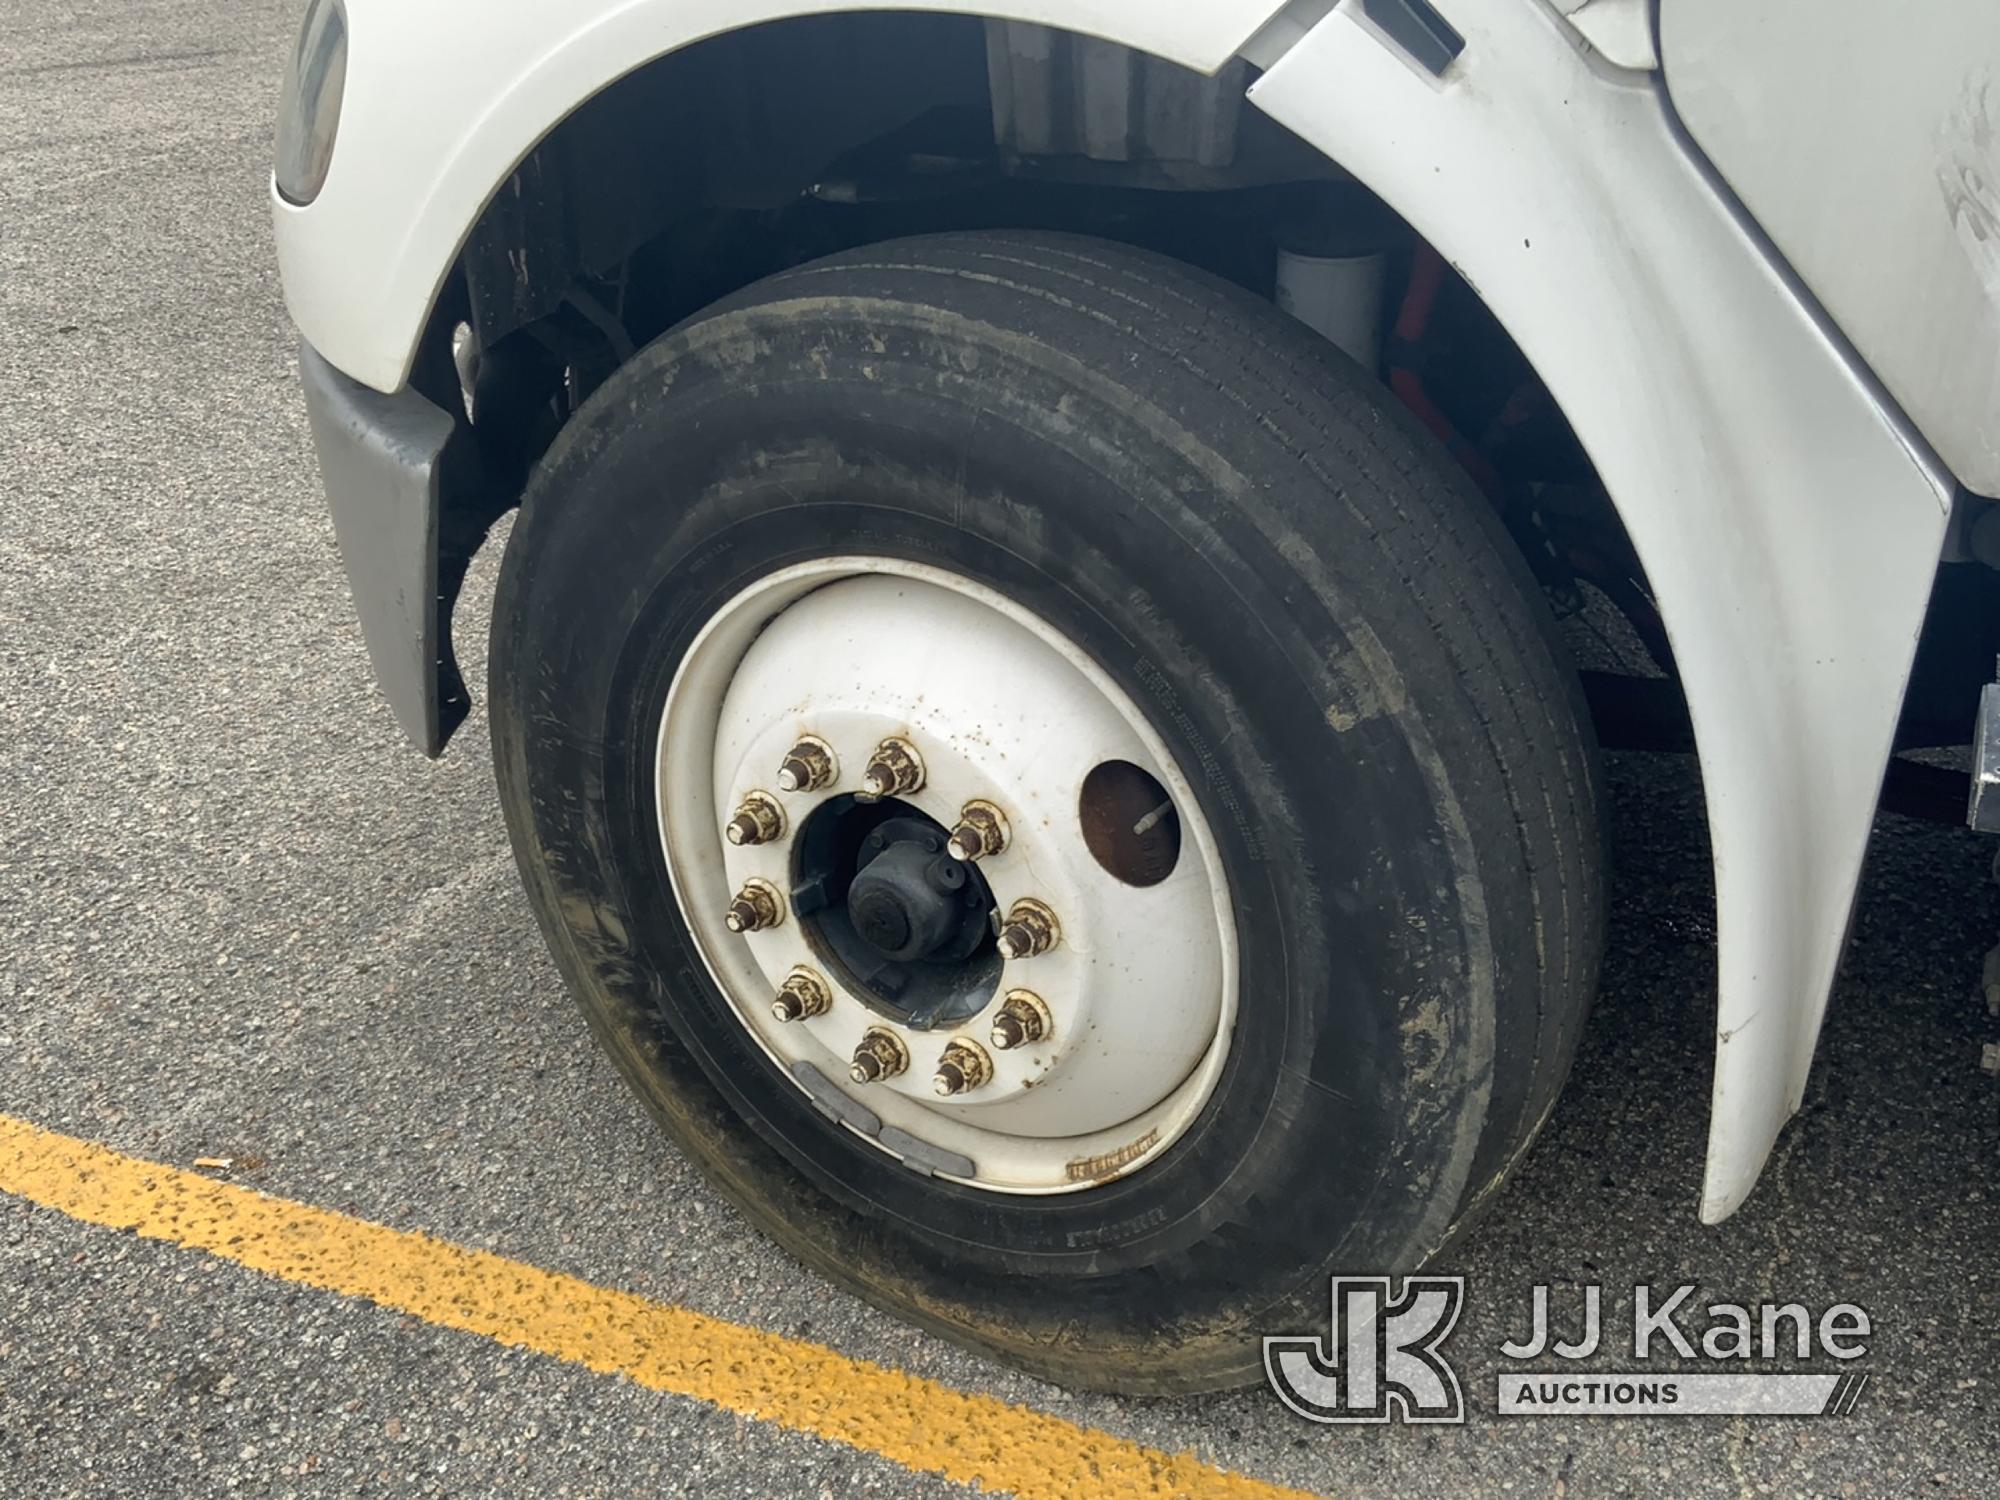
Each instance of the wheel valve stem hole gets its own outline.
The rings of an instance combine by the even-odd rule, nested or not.
[[[1181,848],[1181,819],[1165,787],[1151,773],[1130,762],[1115,760],[1098,764],[1084,777],[1079,796],[1079,817],[1086,846],[1099,865],[1121,883],[1142,888],[1162,883],[1175,869]]]

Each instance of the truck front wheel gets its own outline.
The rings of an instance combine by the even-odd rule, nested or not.
[[[491,651],[492,724],[502,799],[526,887],[564,977],[631,1086],[720,1189],[800,1259],[883,1307],[1060,1382],[1138,1393],[1210,1389],[1256,1378],[1260,1338],[1323,1321],[1327,1274],[1416,1270],[1498,1183],[1554,1101],[1594,984],[1602,918],[1591,752],[1534,587],[1459,472],[1366,375],[1266,304],[1172,262],[1088,239],[981,233],[875,245],[764,280],[655,340],[593,396],[541,464],[507,548]]]

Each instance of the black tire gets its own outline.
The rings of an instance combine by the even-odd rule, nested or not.
[[[1324,1326],[1327,1274],[1414,1271],[1491,1195],[1554,1103],[1594,987],[1603,920],[1593,752],[1535,586],[1464,476],[1367,375],[1265,303],[1177,263],[1089,239],[967,233],[878,245],[779,274],[728,299],[651,343],[589,400],[534,475],[507,551],[492,632],[491,715],[501,797],[525,883],[558,965],[604,1046],[668,1132],[752,1219],[807,1264],[897,1314],[1065,1384],[1147,1394],[1217,1388],[1257,1379],[1260,1335]],[[694,630],[745,583],[785,565],[860,548],[951,568],[1001,590],[1067,631],[1150,715],[1192,780],[1221,848],[1239,922],[1242,1008],[1222,1081],[1193,1128],[1132,1176],[1071,1196],[1012,1198],[917,1175],[820,1116],[752,1042],[710,980],[673,901],[654,822],[650,768],[665,690]]]

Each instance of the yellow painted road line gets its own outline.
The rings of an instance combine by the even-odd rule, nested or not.
[[[1263,1500],[1298,1494],[1007,1403],[843,1356],[825,1347],[764,1332],[487,1253],[131,1157],[0,1113],[0,1190],[80,1220],[203,1252],[280,1279],[374,1302],[430,1322],[531,1350],[882,1456],[900,1465],[1036,1500],[1086,1500],[1098,1496],[1192,1496]]]

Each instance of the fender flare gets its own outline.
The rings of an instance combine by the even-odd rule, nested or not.
[[[1702,1217],[1716,1223],[1743,1203],[1784,1124],[1799,1106],[1847,926],[1955,485],[1685,142],[1655,78],[1611,68],[1540,3],[1433,0],[1466,45],[1440,77],[1424,71],[1367,20],[1355,0],[1342,0],[1252,86],[1250,100],[1362,180],[1454,263],[1518,343],[1565,412],[1612,496],[1656,593],[1689,702],[1704,781],[1717,887],[1719,1007]]]

